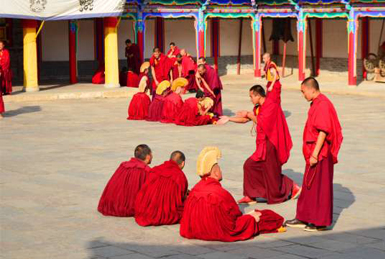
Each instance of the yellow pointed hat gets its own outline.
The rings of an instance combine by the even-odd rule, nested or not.
[[[221,156],[221,151],[216,147],[205,147],[200,153],[198,157],[197,164],[197,174],[202,177],[203,176],[208,174],[211,170],[214,165],[218,163],[218,160]]]
[[[175,79],[172,84],[171,89],[174,93],[178,87],[181,87],[182,88],[187,86],[188,82],[189,81],[185,78],[182,77]]]
[[[169,81],[165,80],[160,83],[159,84],[156,89],[156,94],[161,95],[162,95],[165,90],[171,86],[171,83]]]
[[[142,73],[147,69],[150,67],[150,62],[145,62],[141,65],[140,70],[141,74]]]

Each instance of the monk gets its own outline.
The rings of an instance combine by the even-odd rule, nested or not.
[[[3,94],[1,90],[0,92],[0,119],[4,118],[3,117],[3,114],[5,111],[4,103],[3,98]]]
[[[153,55],[150,59],[151,70],[153,81],[153,91],[154,93],[157,88],[157,87],[161,82],[165,80],[169,80],[169,72],[171,68],[172,64],[172,61],[166,56],[162,53],[161,52],[159,48],[155,47],[153,50]]]
[[[198,158],[197,165],[197,174],[202,178],[194,187],[189,194],[185,203],[183,215],[180,224],[180,232],[181,236],[186,238],[213,241],[232,242],[250,239],[259,234],[286,231],[282,226],[284,220],[281,216],[270,210],[256,210],[246,214],[242,214],[232,195],[221,186],[222,172],[218,163],[221,153],[217,147],[206,147],[201,152]]]
[[[171,84],[175,79],[183,77],[183,73],[182,58],[181,54],[178,54],[176,57],[175,61],[170,71],[170,78]]]
[[[137,74],[138,76],[140,69],[141,59],[140,54],[140,50],[138,46],[134,43],[132,43],[130,39],[128,39],[125,41],[126,45],[125,52],[125,56],[127,59],[127,65],[128,71],[131,71]]]
[[[12,93],[12,72],[10,66],[10,55],[9,51],[5,48],[5,42],[1,40],[0,41],[0,90],[1,88],[3,94],[7,95]]]
[[[173,60],[174,62],[178,54],[180,54],[180,50],[179,49],[174,42],[171,42],[170,44],[170,48],[168,52],[167,53],[167,57]]]
[[[223,113],[222,107],[221,90],[223,89],[221,81],[218,75],[214,69],[207,69],[205,64],[200,64],[197,69],[196,78],[196,83],[200,90],[204,92],[206,96],[212,98],[214,102],[214,105],[212,111],[215,114],[222,117]]]
[[[135,211],[135,200],[138,193],[148,177],[150,170],[149,164],[151,164],[152,158],[152,153],[150,148],[147,145],[143,144],[136,147],[134,153],[134,157],[130,161],[122,162],[107,184],[100,199],[98,207],[99,212],[106,216],[127,217],[134,216]]]
[[[200,107],[199,101],[203,100],[205,96],[203,92],[202,91],[198,91],[196,95],[196,97],[193,97],[186,99],[179,114],[176,116],[175,123],[176,125],[187,126],[198,126],[210,124],[212,123],[212,116],[211,118],[209,114],[202,114],[200,110],[201,106]]]
[[[280,104],[265,96],[265,91],[261,85],[256,85],[250,88],[249,93],[251,101],[256,107],[257,104],[259,109],[255,110],[255,114],[249,114],[249,118],[257,124],[256,151],[248,158],[244,164],[244,198],[238,201],[240,203],[255,203],[256,198],[261,198],[266,199],[268,204],[275,204],[296,198],[299,194],[301,189],[288,177],[282,174],[282,167],[288,160],[292,146],[292,141],[285,117]]]
[[[183,204],[187,194],[188,186],[188,182],[186,177],[182,170],[185,165],[185,155],[180,151],[174,151],[171,155],[170,160],[160,165],[155,167],[151,170],[147,181],[137,196],[135,206],[135,221],[141,226],[148,226],[171,225],[179,222],[183,211]]]
[[[165,97],[163,106],[161,122],[164,123],[174,123],[176,119],[176,117],[180,111],[183,105],[183,100],[181,96],[184,91],[183,89],[185,88],[188,83],[188,81],[184,78],[177,78],[172,84],[171,88],[171,92]]]
[[[105,67],[104,62],[101,62],[97,70],[94,74],[92,78],[92,84],[105,84]]]
[[[129,105],[128,112],[128,120],[144,120],[148,118],[149,107],[151,103],[151,98],[147,95],[151,87],[148,74],[150,65],[149,62],[144,62],[140,68],[139,83],[139,91],[133,96]]]
[[[169,92],[169,89],[171,85],[170,82],[165,80],[158,84],[154,97],[149,107],[149,112],[148,116],[147,121],[159,121],[162,119],[162,115],[164,102],[166,96]]]
[[[195,80],[196,66],[195,62],[191,56],[185,49],[181,49],[180,53],[182,57],[182,68],[183,66],[182,72],[182,76],[187,79],[189,83],[186,87],[186,91],[192,92],[196,92],[198,88],[197,87]]]
[[[263,70],[267,81],[267,85],[266,87],[267,91],[266,94],[267,96],[271,95],[272,98],[280,103],[281,101],[281,89],[282,87],[280,82],[280,78],[277,65],[272,61],[271,62],[271,57],[269,53],[265,53],[263,56],[263,60],[265,64],[264,68]]]
[[[338,161],[338,155],[343,139],[341,126],[335,109],[331,101],[324,95],[320,91],[319,85],[316,79],[309,77],[304,80],[301,85],[301,90],[305,99],[311,103],[303,135],[303,153],[306,164],[303,180],[303,188],[297,204],[297,211],[295,219],[286,222],[286,226],[293,227],[304,228],[305,231],[322,231],[332,224],[333,218],[333,180],[334,166]]]

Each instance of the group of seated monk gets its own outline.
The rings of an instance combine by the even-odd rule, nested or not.
[[[109,181],[99,201],[98,211],[106,216],[127,217],[134,217],[139,226],[152,226],[180,224],[180,236],[191,239],[212,240],[230,242],[250,239],[259,234],[286,231],[282,226],[284,218],[270,210],[255,210],[245,214],[241,212],[232,195],[221,186],[222,172],[218,162],[222,152],[216,147],[207,147],[202,150],[197,159],[197,173],[201,179],[189,192],[188,187],[188,182],[183,170],[186,162],[186,158],[183,152],[179,151],[172,152],[169,160],[160,165],[150,168],[153,155],[149,146],[143,144],[136,147],[133,158],[126,162],[122,162]]]

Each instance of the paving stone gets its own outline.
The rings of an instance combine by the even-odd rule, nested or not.
[[[230,254],[222,252],[213,252],[215,253],[210,253],[198,256],[199,258],[208,259],[246,259],[247,257],[239,255]]]
[[[153,259],[153,257],[148,257],[148,256],[136,253],[132,253],[132,254],[116,256],[112,257],[109,257],[109,259]]]
[[[133,252],[116,247],[112,246],[106,246],[102,247],[94,248],[90,250],[92,254],[96,256],[109,257],[118,256],[123,255],[132,254]]]
[[[260,259],[273,257],[282,255],[284,253],[276,251],[264,249],[257,247],[245,247],[247,248],[243,248],[236,250],[231,250],[229,253],[240,255],[252,258]]]
[[[297,255],[309,258],[321,258],[321,257],[333,254],[332,252],[322,249],[315,248],[303,245],[291,245],[293,246],[288,246],[275,248],[273,249],[281,252],[286,253]]]
[[[342,254],[335,255],[331,256],[323,257],[325,259],[338,259],[336,258],[346,259],[350,258],[351,259],[381,259],[385,258],[385,252],[374,248],[354,248],[356,249],[347,250]]]

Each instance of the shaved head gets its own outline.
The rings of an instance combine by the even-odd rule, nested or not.
[[[263,54],[263,62],[266,63],[270,62],[271,58],[271,57],[270,53],[267,53],[267,52]]]
[[[262,55],[265,57],[271,58],[269,57],[271,57],[270,53],[267,53],[267,52]]]
[[[170,157],[170,161],[171,160],[175,162],[182,168],[184,167],[185,162],[186,158],[183,152],[182,152],[178,150],[173,152],[172,153]]]
[[[318,82],[314,77],[309,77],[305,79],[301,84],[302,85],[304,85],[309,88],[313,88],[314,90],[318,91],[320,90]]]

